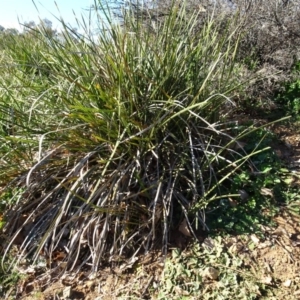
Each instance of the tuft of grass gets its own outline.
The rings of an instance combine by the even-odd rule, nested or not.
[[[11,264],[18,263],[25,254],[35,263],[42,252],[48,257],[49,267],[56,267],[60,270],[78,270],[84,265],[90,265],[95,273],[105,261],[111,262],[118,256],[131,257],[159,246],[166,252],[168,247],[170,229],[175,228],[185,219],[193,236],[200,226],[207,230],[206,211],[209,204],[225,198],[241,198],[238,190],[226,189],[227,182],[239,176],[244,165],[253,170],[259,171],[250,158],[269,148],[260,146],[263,136],[249,152],[240,147],[240,140],[255,129],[250,127],[236,133],[226,119],[236,105],[230,98],[241,86],[238,75],[240,66],[236,59],[238,42],[232,43],[233,33],[225,30],[221,39],[217,23],[208,17],[205,25],[198,31],[199,12],[187,14],[184,5],[180,8],[173,6],[165,20],[152,23],[150,28],[128,11],[124,16],[123,25],[117,24],[107,15],[108,28],[102,28],[96,38],[88,35],[88,27],[85,35],[80,35],[63,23],[64,29],[59,38],[48,34],[47,28],[39,27],[30,34],[12,36],[1,45],[6,63],[2,63],[3,80],[0,84],[0,95],[3,100],[0,109],[1,122],[14,132],[2,131],[1,140],[0,184],[4,186],[8,181],[24,190],[15,205],[4,213],[5,224],[4,233],[11,238],[5,247],[6,256],[20,232],[23,237],[20,247],[20,254]],[[64,251],[68,254],[63,261],[54,261],[54,251]],[[24,219],[23,225],[17,222],[20,218]]]

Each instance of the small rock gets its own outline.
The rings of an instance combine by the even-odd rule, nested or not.
[[[300,295],[300,290],[298,290],[294,292],[294,295]]]
[[[245,201],[249,199],[249,195],[246,191],[241,189],[240,191],[239,189],[239,193],[242,201]]]
[[[95,286],[95,282],[91,280],[90,280],[85,283],[86,287],[91,288],[93,288]]]
[[[265,276],[264,275],[261,279],[261,283],[270,285],[272,282],[272,277],[269,275]]]
[[[288,280],[286,280],[283,284],[283,286],[288,287],[290,287],[292,282],[289,278]]]

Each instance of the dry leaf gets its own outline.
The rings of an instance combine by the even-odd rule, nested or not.
[[[289,235],[286,230],[286,229],[280,226],[278,226],[274,231],[272,234],[274,235],[281,236],[289,236]]]
[[[187,222],[186,217],[181,223],[179,227],[179,231],[184,235],[190,237],[192,237],[192,235],[188,227],[188,226]]]
[[[139,258],[134,256],[125,263],[122,264],[119,268],[120,271],[122,272],[128,269],[131,269],[136,261],[139,260],[137,259]]]
[[[265,188],[261,188],[260,193],[265,196],[269,196],[274,197],[273,192],[271,189]]]
[[[95,285],[95,281],[89,280],[86,282],[85,281],[85,286],[89,288],[90,289],[94,287]]]
[[[94,273],[89,274],[88,278],[91,280],[93,280],[97,278],[97,273],[93,272]]]
[[[274,244],[272,242],[267,240],[267,241],[264,242],[259,244],[257,247],[259,248],[257,249],[263,249],[269,247],[270,247]]]
[[[217,280],[219,275],[219,271],[216,269],[212,267],[208,267],[204,270],[203,277],[204,277],[208,278],[212,280]]]
[[[206,12],[206,10],[202,5],[198,5],[198,8],[199,12]]]
[[[258,244],[260,240],[255,236],[257,235],[252,234],[251,237],[251,241],[252,239],[253,243],[257,245]]]
[[[238,203],[238,202],[229,197],[228,199],[229,201],[230,206],[232,207],[236,207]]]
[[[236,244],[232,244],[229,249],[228,249],[230,253],[237,254],[241,252],[244,249],[244,245],[241,243],[234,243]]]
[[[32,267],[28,267],[25,271],[26,274],[35,274],[36,272],[36,270]]]
[[[215,243],[213,239],[209,237],[207,238],[205,238],[202,244],[203,247],[210,251],[213,249],[214,249],[215,245]]]
[[[63,291],[63,298],[66,299],[70,298],[71,294],[72,291],[70,286],[68,287],[66,287]]]

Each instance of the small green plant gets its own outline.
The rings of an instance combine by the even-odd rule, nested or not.
[[[291,82],[286,82],[283,86],[283,90],[278,93],[277,94],[275,98],[276,103],[278,103],[286,112],[286,114],[291,114],[295,119],[299,119],[300,105],[300,79],[297,79]],[[297,75],[300,75],[300,62],[298,62],[294,65],[293,69],[293,73]]]
[[[18,202],[24,191],[22,188],[8,187],[0,194],[0,230],[4,227],[5,223],[5,220],[3,216],[7,210]]]
[[[9,273],[4,270],[9,265],[11,261],[11,257],[7,256],[3,265],[2,257],[0,257],[0,258],[2,262],[0,265],[0,297],[2,300],[2,297],[6,299],[5,297],[6,293],[10,291],[11,296],[14,296],[17,289],[17,286],[20,281],[21,280],[25,278],[25,275],[20,273],[16,270],[10,270]]]
[[[296,119],[299,118],[300,106],[300,80],[298,80],[291,83],[286,83],[284,89],[284,91],[279,93],[276,98],[276,100],[287,112],[287,114],[292,114]]]
[[[282,205],[286,207],[289,212],[294,215],[299,217],[300,215],[300,205],[299,207],[300,201],[299,189],[300,181],[300,173],[295,171],[291,171],[285,168],[281,168],[280,171],[281,179],[284,185],[282,186],[282,190],[281,190],[283,201],[282,200]]]
[[[160,288],[157,299],[181,299],[236,299],[245,300],[256,299],[264,289],[256,275],[245,267],[243,259],[224,247],[224,243],[220,237],[214,239],[210,239],[210,247],[195,244],[188,249],[182,252],[177,249],[172,251],[172,257],[167,260],[165,266]]]
[[[278,213],[279,209],[278,204],[285,201],[285,197],[283,191],[285,187],[285,183],[283,179],[283,165],[271,147],[263,152],[259,152],[251,157],[253,164],[252,168],[247,165],[242,166],[236,174],[228,180],[225,186],[229,195],[237,191],[240,197],[224,197],[218,201],[212,203],[207,207],[211,212],[207,214],[207,221],[212,231],[218,234],[234,233],[235,234],[242,234],[260,231],[260,224],[273,225],[272,218]],[[264,128],[261,128],[254,131],[243,139],[243,150],[249,152],[263,148],[276,142],[276,138],[271,132]]]

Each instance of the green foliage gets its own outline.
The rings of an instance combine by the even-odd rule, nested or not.
[[[10,291],[11,296],[14,296],[17,290],[17,286],[20,280],[24,279],[25,275],[16,270],[11,270],[8,274],[5,270],[11,261],[11,257],[7,257],[3,266],[3,263],[0,264],[0,297],[3,299],[12,299],[10,298],[6,298],[6,292]],[[2,257],[0,257],[0,258],[2,262]]]
[[[300,173],[295,171],[292,171],[292,172],[285,168],[280,168],[281,179],[284,184],[281,191],[282,195],[282,200],[283,198],[282,205],[283,205],[287,208],[290,213],[294,215],[299,217],[300,215],[300,205],[299,207],[300,202],[299,187],[300,177]]]
[[[12,187],[5,189],[5,190],[0,196],[0,230],[2,229],[5,224],[5,219],[2,217],[4,213],[19,201],[24,191],[24,189],[20,188],[13,188]]]
[[[224,299],[256,299],[260,295],[264,288],[255,274],[245,268],[243,259],[242,259],[231,252],[225,249],[224,244],[221,238],[210,239],[210,247],[195,244],[189,249],[182,252],[178,250],[173,250],[171,258],[166,261],[163,278],[159,293],[157,299],[195,299]]]
[[[218,202],[211,203],[208,209],[212,211],[207,216],[208,222],[213,232],[219,234],[229,233],[240,234],[250,233],[260,231],[260,225],[265,224],[272,225],[272,218],[279,210],[278,204],[287,201],[283,193],[286,187],[282,170],[282,163],[277,156],[272,148],[268,148],[270,149],[257,153],[250,158],[254,165],[250,169],[248,165],[242,166],[239,170],[227,183],[228,194],[239,191],[238,197],[224,197]],[[245,146],[242,148],[248,152],[261,149],[276,142],[276,137],[269,131],[263,128],[261,128],[248,135],[245,139]]]
[[[280,107],[286,111],[286,114],[290,114],[296,118],[297,119],[299,118],[300,108],[300,79],[297,79],[291,82],[286,82],[283,87],[283,90],[276,94],[275,101],[282,106]],[[297,75],[300,75],[300,62],[297,62],[293,68],[293,73]]]

